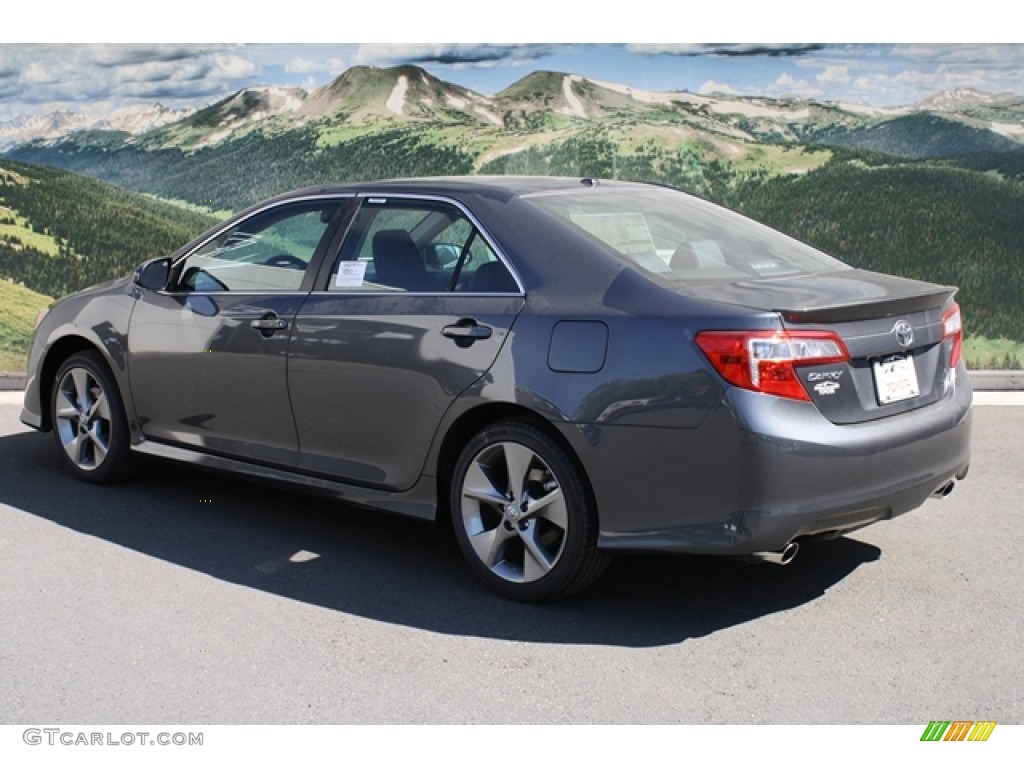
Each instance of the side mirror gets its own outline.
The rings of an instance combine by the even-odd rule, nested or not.
[[[139,266],[134,273],[133,280],[135,284],[147,290],[157,291],[165,289],[170,270],[170,258],[158,258],[146,262]]]
[[[429,244],[423,248],[422,254],[425,263],[428,269],[440,270],[452,267],[458,262],[461,254],[461,249],[458,245],[442,243],[436,243],[434,244]]]

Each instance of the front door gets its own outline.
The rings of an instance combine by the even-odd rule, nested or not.
[[[342,202],[336,198],[315,198],[271,206],[227,227],[174,265],[166,291],[143,291],[134,308],[129,334],[131,388],[139,425],[146,438],[230,456],[286,466],[297,464],[298,443],[287,390],[287,354],[295,317],[307,297],[330,224]]]

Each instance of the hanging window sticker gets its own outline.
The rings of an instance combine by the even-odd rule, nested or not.
[[[646,220],[642,212],[625,212],[621,213],[570,214],[571,220],[591,234],[610,245],[624,255],[649,254],[655,253],[655,248],[651,233]]]
[[[362,287],[364,279],[366,268],[368,262],[364,261],[344,261],[340,263],[335,282],[335,287]]]

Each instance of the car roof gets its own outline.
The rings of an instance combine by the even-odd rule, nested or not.
[[[381,192],[413,194],[470,194],[486,196],[511,197],[540,192],[564,190],[608,185],[621,186],[638,186],[635,182],[610,181],[584,177],[512,176],[494,175],[490,176],[450,176],[392,179],[342,183],[305,188],[282,195],[281,199],[319,194],[344,194]]]

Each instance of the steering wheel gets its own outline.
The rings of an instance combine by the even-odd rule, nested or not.
[[[289,253],[279,253],[266,260],[262,263],[269,266],[290,268],[292,269],[305,270],[308,264],[301,259]]]

